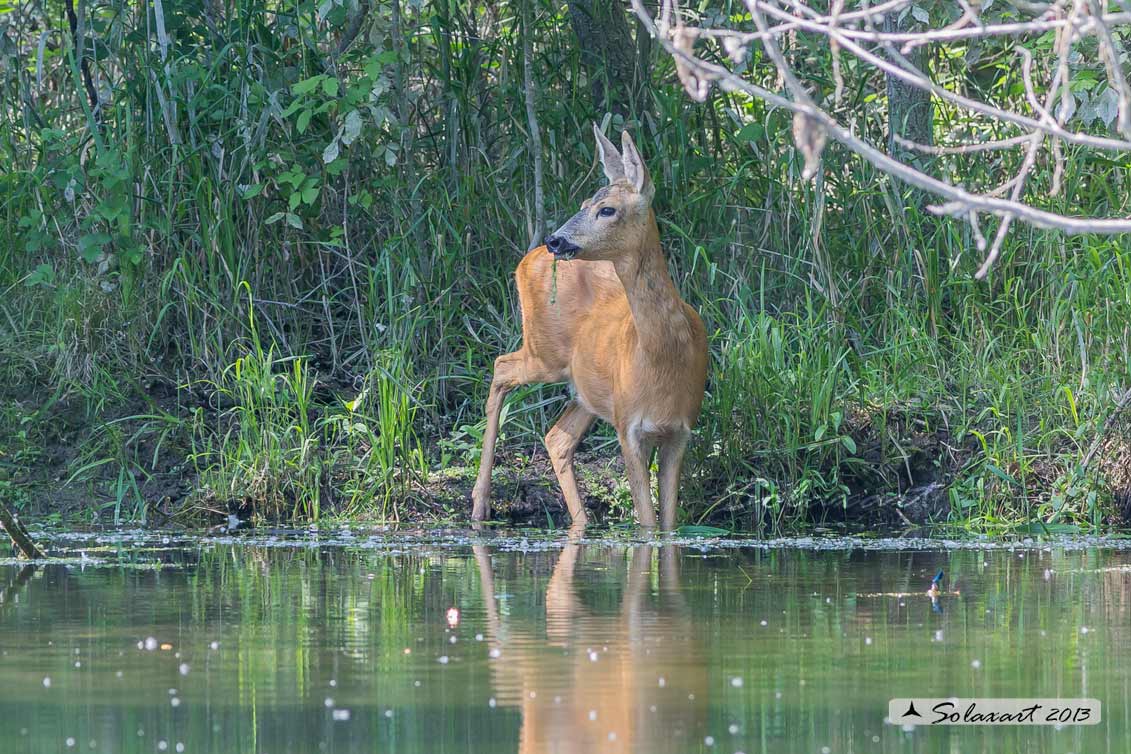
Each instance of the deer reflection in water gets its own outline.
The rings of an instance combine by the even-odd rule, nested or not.
[[[518,749],[519,754],[565,754],[573,752],[685,752],[704,741],[708,692],[706,662],[679,584],[679,550],[674,546],[642,545],[626,550],[603,547],[595,554],[599,561],[584,557],[585,547],[572,536],[558,557],[545,592],[545,637],[532,626],[512,625],[513,619],[499,614],[490,555],[483,545],[474,548],[486,603],[488,635],[492,650],[491,668],[498,704],[519,708],[522,718]],[[629,560],[619,609],[614,613],[590,609],[580,597],[574,573],[595,562],[610,569],[622,568]],[[658,590],[652,590],[653,562],[658,552]]]

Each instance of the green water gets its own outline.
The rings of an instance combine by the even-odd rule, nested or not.
[[[1131,551],[1115,547],[1036,543],[1009,549],[953,549],[912,541],[827,550],[798,546],[667,545],[509,536],[482,539],[453,534],[357,531],[350,535],[305,533],[218,540],[134,533],[56,538],[48,544],[73,560],[32,570],[7,562],[0,577],[0,753],[24,752],[508,752],[1056,752],[1131,752]],[[883,722],[890,696],[1095,697],[1103,702],[1103,723],[1094,727],[903,728]],[[934,608],[924,591],[938,569],[946,570],[948,591]]]

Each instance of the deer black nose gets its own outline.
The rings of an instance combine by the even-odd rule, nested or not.
[[[562,236],[552,235],[546,239],[546,244],[547,248],[555,257],[569,259],[576,255],[581,248]]]

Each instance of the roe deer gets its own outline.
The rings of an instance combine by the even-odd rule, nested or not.
[[[655,186],[627,130],[622,133],[622,153],[594,126],[598,149],[608,184],[583,203],[580,211],[520,262],[515,273],[522,315],[523,346],[497,359],[486,407],[487,422],[477,480],[472,495],[474,521],[489,517],[491,475],[501,410],[506,394],[517,385],[538,382],[569,382],[575,395],[544,440],[573,523],[584,524],[586,515],[574,474],[572,455],[597,416],[612,424],[618,433],[638,523],[648,528],[657,525],[651,497],[650,468],[652,451],[658,448],[661,526],[672,530],[676,519],[679,480],[686,446],[704,395],[708,355],[706,333],[698,314],[680,298],[669,274],[651,204]]]

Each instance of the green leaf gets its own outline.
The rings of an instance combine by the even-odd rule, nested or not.
[[[1020,489],[1023,489],[1023,485],[1015,478],[993,463],[986,463],[986,468],[996,476]]]
[[[304,100],[301,98],[296,98],[281,114],[282,119],[288,118],[301,108],[304,104]]]
[[[362,121],[361,116],[358,110],[354,109],[346,115],[342,132],[341,140],[344,145],[349,146],[356,140],[360,133],[362,125]]]
[[[250,199],[260,194],[264,188],[264,184],[252,184],[241,188],[240,192],[243,199]]]
[[[322,155],[323,162],[327,164],[333,162],[339,155],[339,140],[335,137],[324,149]]]
[[[677,534],[685,536],[719,537],[729,535],[731,532],[725,529],[703,525],[685,525],[677,528]]]
[[[328,77],[324,74],[319,74],[294,84],[291,88],[293,95],[302,95],[312,92],[323,80]]]
[[[339,90],[339,81],[334,78],[326,77],[322,83],[323,90],[329,97],[337,97]]]
[[[1039,521],[1033,521],[1016,526],[1012,530],[1018,533],[1041,534],[1077,534],[1081,532],[1081,526],[1071,524],[1049,523],[1043,523]]]
[[[301,197],[303,202],[308,205],[312,204],[317,199],[320,190],[318,186],[313,186],[304,189],[301,193]]]
[[[309,109],[304,109],[299,115],[296,121],[296,128],[300,134],[304,133],[311,119],[313,112]]]
[[[294,228],[299,229],[303,229],[303,224],[301,219],[296,214],[292,213],[286,213],[286,220],[287,224]]]
[[[111,240],[108,234],[99,232],[85,235],[79,239],[78,243],[80,254],[85,261],[92,263],[96,261],[101,254],[105,245]]]
[[[288,201],[288,206],[289,210],[293,211],[298,205],[302,199],[302,195],[300,191],[296,191],[291,193]]]
[[[265,224],[272,224],[276,222],[284,217],[286,213],[282,212],[277,212],[272,215],[266,219]]]
[[[737,140],[749,142],[759,141],[764,137],[765,131],[764,127],[758,123],[749,123],[740,130],[737,135]]]
[[[851,436],[845,435],[840,438],[841,443],[849,453],[855,455],[857,452],[857,446],[854,440]]]
[[[25,278],[25,284],[29,287],[40,286],[49,286],[53,284],[55,275],[53,268],[47,264],[39,264],[32,273]]]

